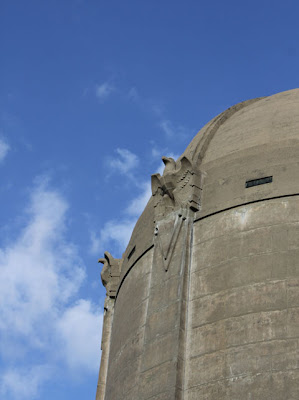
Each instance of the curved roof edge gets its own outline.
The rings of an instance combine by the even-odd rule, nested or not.
[[[292,182],[289,178],[292,174],[293,165],[299,159],[299,88],[270,96],[257,98],[245,101],[232,106],[208,122],[196,135],[183,153],[176,162],[169,158],[162,177],[154,174],[154,192],[134,228],[129,243],[122,257],[118,280],[118,287],[116,296],[122,283],[131,269],[144,254],[154,246],[154,234],[156,222],[157,203],[156,193],[171,199],[174,188],[173,184],[183,181],[183,186],[187,184],[196,188],[196,196],[200,196],[203,207],[195,214],[194,221],[198,219],[231,207],[241,204],[284,195],[291,195],[294,191]],[[297,127],[297,138],[290,137],[288,142],[284,141],[283,147],[280,143],[271,143],[270,139],[266,138],[264,143],[241,148],[232,155],[224,154],[222,158],[206,162],[206,155],[211,146],[218,146],[218,136],[229,133],[234,141],[234,135],[239,135],[240,128],[237,123],[241,124],[245,117],[250,130],[250,124],[255,122],[248,113],[258,112],[260,120],[267,119],[273,124],[272,114],[277,113],[277,109],[271,110],[271,104],[280,101],[285,105],[282,110],[295,102],[298,105],[289,112],[298,115],[298,119],[294,123]],[[245,184],[247,179],[258,179],[268,175],[275,176],[272,186],[266,185],[247,190]],[[164,215],[171,213],[172,205],[164,206]],[[284,174],[280,173],[282,164],[286,165]],[[294,100],[294,96],[298,100],[298,104]],[[288,129],[292,132],[292,125]],[[179,171],[181,175],[177,180]],[[194,184],[193,179],[198,179]],[[268,110],[264,114],[264,109]],[[278,116],[278,126],[280,120]]]

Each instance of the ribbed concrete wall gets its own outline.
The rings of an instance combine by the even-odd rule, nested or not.
[[[103,341],[103,354],[96,400],[299,400],[299,89],[262,99],[251,100],[232,107],[214,119],[201,130],[178,160],[164,159],[166,167],[162,177],[158,174],[152,177],[152,197],[136,225],[129,244],[121,260],[115,260],[108,252],[105,256],[102,278],[109,298],[109,307],[106,311]],[[246,188],[246,181],[271,177],[272,182]]]
[[[206,218],[195,223],[192,255],[191,282],[188,328],[188,359],[186,375],[186,400],[289,399],[298,399],[299,389],[299,196],[259,202],[235,208]]]
[[[149,291],[153,253],[150,249],[130,272],[124,280],[115,303],[110,348],[108,373],[106,393],[105,399],[121,399],[126,400],[138,398],[139,384],[139,376],[141,372],[141,366],[145,337],[145,325],[148,307]]]

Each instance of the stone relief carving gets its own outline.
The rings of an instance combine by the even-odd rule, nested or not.
[[[107,296],[115,298],[119,282],[120,275],[121,269],[122,259],[117,259],[113,257],[107,250],[104,254],[104,258],[99,259],[98,262],[103,264],[101,275],[102,282],[105,287],[107,292]]]
[[[154,207],[155,229],[154,235],[156,244],[160,250],[165,271],[167,271],[182,227],[187,218],[190,218],[190,215],[199,210],[200,204],[200,198],[201,174],[187,157],[183,156],[177,163],[172,158],[162,157],[165,167],[163,175],[157,174],[152,175],[152,194],[155,200]]]
[[[181,230],[183,224],[187,217],[188,211],[183,209],[176,213],[172,213],[164,219],[156,222],[155,233],[155,241],[160,251],[162,258],[165,271],[168,271],[168,269],[172,256],[174,250]]]
[[[157,174],[152,175],[152,194],[156,200],[155,205],[155,216],[157,220],[176,208],[189,208],[193,211],[199,211],[201,176],[199,171],[197,171],[195,167],[188,158],[184,156],[176,163],[174,159],[166,157],[162,157],[165,167],[163,175]]]

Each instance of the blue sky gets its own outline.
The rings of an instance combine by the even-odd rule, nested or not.
[[[0,399],[93,399],[95,395],[100,353],[101,321],[105,292],[100,283],[100,269],[97,261],[106,249],[119,258],[124,251],[134,225],[150,195],[150,175],[161,169],[161,155],[179,156],[199,129],[213,117],[230,106],[241,101],[298,87],[299,55],[298,1],[235,1],[165,0],[157,1],[127,0],[1,0],[0,5],[0,192]]]

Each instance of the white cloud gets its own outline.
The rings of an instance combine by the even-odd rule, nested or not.
[[[131,171],[135,169],[138,166],[139,162],[139,158],[133,153],[127,149],[116,148],[116,152],[118,156],[112,158],[112,157],[108,158],[108,167],[109,167],[113,170],[120,173],[120,174],[129,176],[131,175]]]
[[[150,198],[152,194],[151,189],[151,184],[152,183],[148,182],[142,185],[143,189],[139,196],[132,200],[126,210],[128,214],[134,216],[138,216],[142,213]]]
[[[142,192],[139,200],[135,202],[135,205],[129,205],[127,210],[125,210],[126,216],[117,220],[112,219],[106,222],[101,230],[97,232],[95,231],[91,231],[90,236],[91,243],[90,248],[90,252],[99,256],[108,249],[116,256],[120,256],[125,249],[128,243],[141,208],[145,202],[144,197],[148,196]],[[116,172],[130,179],[134,178],[134,171],[139,164],[139,157],[127,149],[116,148],[117,156],[113,158],[111,157],[107,159],[107,165],[111,170],[111,172]],[[145,185],[141,183],[141,188],[145,187]],[[134,211],[134,206],[138,207]],[[148,192],[148,187],[146,187],[146,191]],[[142,202],[142,206],[138,204]]]
[[[136,222],[136,218],[125,218],[119,221],[113,220],[108,221],[100,231],[98,235],[94,232],[91,232],[91,253],[101,256],[103,252],[107,250],[114,254],[119,254],[120,256],[127,246],[131,236],[134,226]]]
[[[151,196],[151,185],[150,181],[148,181],[140,184],[141,192],[136,198],[132,200],[124,211],[125,217],[118,220],[113,219],[106,222],[103,227],[99,232],[92,231],[90,235],[91,243],[90,249],[91,253],[101,256],[104,251],[109,250],[115,257],[120,257],[125,250],[128,244],[134,227],[138,219],[145,207]],[[159,172],[162,170],[159,167]]]
[[[9,150],[10,150],[10,146],[8,144],[4,139],[0,139],[0,162],[2,162],[6,156]]]
[[[57,329],[58,333],[61,338],[63,343],[61,356],[65,358],[68,364],[71,369],[81,369],[93,371],[98,370],[100,363],[100,349],[101,343],[99,340],[99,332],[102,332],[102,318],[100,318],[99,313],[89,301],[81,299],[72,307],[67,308],[57,324]]]
[[[142,182],[138,185],[141,190],[138,196],[130,201],[129,205],[124,210],[125,217],[118,220],[113,219],[106,222],[103,227],[99,232],[91,231],[90,238],[91,242],[90,249],[91,253],[101,256],[104,251],[109,250],[115,257],[120,257],[125,250],[129,242],[133,230],[138,218],[144,210],[152,194],[151,189],[151,184],[150,179],[145,182]],[[162,175],[165,166],[162,160],[157,168],[156,172]],[[176,159],[178,156],[171,153],[167,156]]]
[[[168,120],[162,120],[159,125],[160,127],[167,136],[170,137],[174,136],[174,130],[172,125],[170,121]]]
[[[48,188],[44,179],[32,192],[29,206],[26,211],[24,227],[11,242],[0,248],[0,355],[11,368],[2,371],[1,389],[2,393],[10,392],[11,398],[33,398],[44,381],[43,371],[47,368],[60,368],[62,363],[84,372],[96,371],[99,365],[101,328],[100,327],[100,314],[90,302],[79,298],[79,290],[85,277],[85,268],[75,245],[67,240],[67,228],[68,204],[59,192]],[[48,366],[35,363],[35,360],[47,359]],[[57,356],[62,354],[62,358],[58,360]],[[80,330],[80,323],[85,325]],[[77,324],[73,320],[78,317]],[[7,394],[4,398],[10,398]]]
[[[4,398],[27,399],[34,399],[38,394],[41,386],[46,380],[50,378],[51,370],[48,366],[42,365],[40,366],[36,366],[33,368],[22,368],[24,369],[16,368],[8,369],[2,376],[0,380],[0,392]]]
[[[34,331],[35,335],[41,332],[34,330],[41,317],[46,314],[53,314],[55,307],[65,304],[73,294],[77,292],[85,276],[84,268],[74,245],[66,241],[64,236],[65,226],[65,215],[68,207],[66,202],[57,192],[45,189],[42,185],[33,191],[27,218],[27,224],[15,242],[0,250],[0,330],[14,332],[15,334],[30,335]]]
[[[115,89],[109,82],[105,82],[100,85],[96,85],[95,91],[96,95],[99,99],[103,100],[110,96],[110,95]]]
[[[152,158],[155,160],[159,158],[161,158],[161,151],[155,147],[153,147],[151,151]]]

